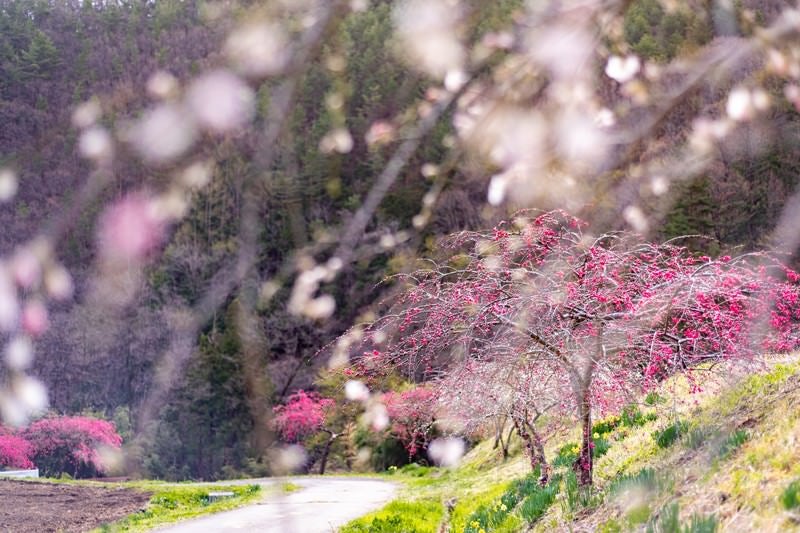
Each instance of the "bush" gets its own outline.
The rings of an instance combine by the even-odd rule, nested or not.
[[[100,456],[100,449],[104,447],[115,450],[120,448],[122,441],[113,424],[107,421],[88,417],[77,416],[47,418],[34,422],[19,435],[30,443],[33,449],[31,459],[43,475],[49,477],[56,477],[65,472],[76,478],[83,477],[91,477],[105,473],[106,468]]]
[[[34,463],[30,460],[33,453],[33,447],[30,442],[23,438],[18,436],[8,434],[4,435],[0,434],[0,467],[12,469],[27,469],[34,468]]]

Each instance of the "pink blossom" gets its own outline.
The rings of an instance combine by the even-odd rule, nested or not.
[[[101,251],[109,257],[125,260],[142,260],[161,242],[164,232],[164,224],[156,215],[152,206],[152,202],[144,194],[136,193],[127,196],[106,210],[100,222],[99,239]]]

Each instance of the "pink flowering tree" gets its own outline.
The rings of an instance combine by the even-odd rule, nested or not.
[[[388,392],[383,395],[383,399],[390,421],[389,430],[392,436],[400,442],[409,454],[409,459],[412,459],[426,449],[434,432],[436,401],[436,392],[430,387],[421,386],[398,392]]]
[[[552,432],[563,428],[563,415],[572,411],[572,405],[563,403],[567,400],[561,393],[570,383],[563,382],[564,374],[544,361],[535,364],[516,356],[502,338],[497,338],[495,356],[492,360],[480,360],[470,359],[452,369],[443,379],[436,381],[439,398],[439,408],[444,416],[450,417],[454,426],[464,435],[480,434],[488,428],[495,433],[495,446],[501,446],[503,457],[507,457],[511,434],[516,431],[520,438],[533,470],[539,467],[541,474],[540,483],[545,484],[549,478],[549,468],[544,449],[547,436]],[[507,426],[511,426],[508,434],[504,436]]]
[[[410,381],[446,381],[449,374],[465,375],[474,362],[499,365],[505,372],[496,373],[496,379],[517,374],[521,365],[529,369],[531,379],[521,379],[511,386],[509,412],[530,419],[550,404],[573,411],[582,430],[581,451],[574,467],[582,485],[592,484],[592,413],[618,409],[631,393],[646,388],[674,372],[689,370],[703,362],[751,357],[770,341],[768,329],[751,327],[761,313],[772,308],[771,297],[783,283],[772,274],[776,265],[765,257],[724,258],[693,257],[680,245],[647,243],[636,235],[619,232],[592,237],[583,233],[586,224],[562,211],[539,214],[522,213],[512,224],[503,224],[488,232],[459,233],[444,243],[454,253],[450,261],[408,276],[410,287],[391,312],[373,324],[370,339],[388,338],[381,363],[401,370]],[[786,348],[795,340],[792,317],[786,333],[774,341]],[[772,322],[779,322],[795,308],[773,312]],[[524,392],[526,384],[537,383],[532,395]],[[464,380],[451,380],[450,388],[456,390]],[[518,427],[533,429],[533,424],[519,423]],[[535,437],[528,439],[535,448]]]
[[[14,434],[0,426],[0,469],[27,469],[34,468],[34,463],[30,460],[33,453],[33,446],[24,438]]]
[[[316,393],[299,390],[289,396],[286,403],[273,407],[273,425],[280,436],[286,443],[300,443],[321,432],[327,434],[327,438],[324,444],[320,460],[320,474],[324,474],[330,450],[335,440],[341,436],[341,432],[334,431],[329,424],[335,403],[332,399],[322,397]]]
[[[21,431],[20,436],[32,445],[32,461],[45,476],[57,476],[64,472],[76,477],[89,477],[106,472],[106,466],[101,458],[102,448],[117,450],[121,447],[122,439],[117,432],[113,423],[99,419],[81,416],[42,418]]]

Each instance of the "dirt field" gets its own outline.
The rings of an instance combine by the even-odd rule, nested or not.
[[[40,532],[82,532],[90,530],[104,523],[114,521],[143,508],[149,499],[148,494],[125,489],[111,489],[98,487],[43,483],[24,481],[0,480],[0,531],[17,533]]]

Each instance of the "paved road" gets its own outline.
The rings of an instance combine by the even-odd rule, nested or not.
[[[263,485],[289,481],[304,488],[288,494],[271,495],[261,502],[238,509],[187,521],[168,528],[158,530],[167,533],[264,532],[287,533],[329,533],[357,517],[379,508],[392,499],[397,488],[394,484],[380,480],[361,478],[286,478],[279,480],[258,480]]]

